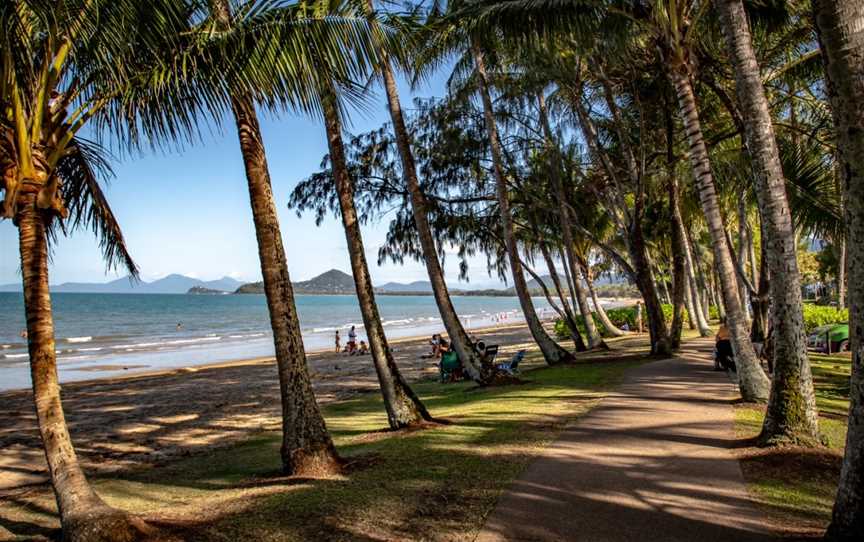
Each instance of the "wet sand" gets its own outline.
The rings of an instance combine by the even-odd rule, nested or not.
[[[271,357],[133,374],[124,376],[63,384],[63,404],[71,434],[81,461],[88,473],[106,473],[136,466],[163,462],[171,458],[198,453],[217,446],[225,446],[264,430],[278,430],[280,426],[280,402],[275,360]],[[45,483],[46,468],[29,389],[0,393],[0,494],[19,491],[30,485]],[[346,399],[360,394],[378,392],[378,382],[370,356],[350,356],[333,352],[315,352],[307,356],[316,396],[321,404]],[[436,360],[424,357],[430,349],[428,336],[390,341],[397,363],[408,381],[437,378]],[[523,324],[474,330],[470,333],[490,344],[500,344],[499,359],[506,360],[518,350],[534,344],[527,327]]]

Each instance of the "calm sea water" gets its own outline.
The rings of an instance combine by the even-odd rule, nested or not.
[[[159,368],[178,367],[273,355],[273,345],[264,295],[229,295],[215,296],[136,294],[85,294],[59,293],[52,296],[57,341],[58,365],[61,381],[71,381]],[[357,325],[359,337],[364,337],[361,314],[355,296],[298,296],[296,300],[305,344],[308,351],[332,347],[334,331]],[[19,335],[25,327],[23,299],[20,293],[0,293],[0,390],[29,387],[29,361],[25,341]],[[443,328],[433,296],[378,296],[377,301],[388,337],[394,338],[441,332]],[[466,297],[452,298],[463,324],[470,328],[523,321],[516,297]],[[545,299],[535,298],[535,305],[544,317],[553,315]]]

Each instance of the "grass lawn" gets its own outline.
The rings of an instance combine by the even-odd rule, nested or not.
[[[845,441],[851,364],[848,355],[831,356],[810,354],[820,418],[820,428],[827,447],[820,449],[808,449],[793,447],[774,449],[747,448],[741,451],[741,464],[751,492],[776,522],[787,530],[804,535],[819,535],[829,522],[837,486]],[[756,436],[760,432],[764,409],[752,406],[739,406],[736,411],[736,422],[739,435],[747,438]]]
[[[111,505],[144,515],[192,540],[373,540],[388,539],[465,540],[478,531],[501,491],[523,470],[530,458],[553,439],[567,421],[593,407],[605,391],[618,382],[624,370],[641,361],[629,352],[627,343],[610,342],[617,351],[595,355],[569,367],[543,367],[537,351],[528,355],[523,385],[477,390],[468,383],[442,385],[435,382],[420,382],[414,387],[435,417],[449,421],[423,430],[395,433],[380,431],[387,424],[377,393],[328,406],[324,414],[340,453],[350,462],[343,477],[319,480],[288,478],[279,476],[279,434],[264,433],[238,446],[152,468],[93,480],[99,492]],[[45,487],[28,494],[21,494],[0,505],[0,525],[17,534],[57,534],[53,498]]]

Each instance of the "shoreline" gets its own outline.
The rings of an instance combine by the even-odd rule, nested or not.
[[[162,463],[173,458],[202,453],[238,442],[258,433],[280,430],[282,421],[279,379],[274,357],[255,358],[212,363],[197,367],[184,367],[92,379],[62,384],[62,395],[67,424],[83,467],[88,474],[97,475]],[[0,392],[0,497],[4,492],[46,481],[47,472],[40,434],[33,412],[32,391],[28,388]],[[380,393],[380,386],[371,356],[350,356],[325,350],[308,353],[307,364],[316,401],[321,405]],[[436,360],[425,356],[431,352],[426,334],[393,340],[394,359],[407,382],[435,380],[440,376]],[[477,338],[500,347],[498,360],[506,361],[521,349],[531,349],[535,344],[525,322],[471,330]],[[381,408],[382,424],[387,425]],[[532,366],[536,360],[522,365]]]
[[[61,387],[74,387],[98,384],[110,384],[133,381],[139,379],[146,379],[196,373],[216,369],[233,368],[247,366],[267,365],[275,362],[275,356],[261,356],[248,358],[209,362],[204,364],[185,365],[132,372],[124,374],[111,374],[61,383]],[[469,335],[494,333],[516,330],[528,327],[524,321],[515,323],[467,329]],[[307,367],[313,361],[323,358],[329,355],[337,355],[334,349],[316,348],[306,351]],[[419,334],[403,337],[388,339],[388,344],[392,347],[396,345],[423,341],[423,345],[431,337]],[[111,373],[133,366],[112,364],[108,366],[94,366],[90,368],[78,370],[85,372],[100,372]],[[29,387],[0,390],[0,399],[8,395],[31,392]],[[345,360],[371,359],[371,354],[367,356],[350,356],[343,354]],[[554,320],[544,319],[543,323],[548,323]],[[446,332],[440,333],[446,337]]]

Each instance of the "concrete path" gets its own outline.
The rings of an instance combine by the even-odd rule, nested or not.
[[[725,374],[712,371],[709,340],[689,341],[679,358],[647,363],[628,372],[621,387],[604,399],[599,406],[567,428],[501,497],[476,541],[583,541],[587,542],[660,541],[702,542],[725,541],[745,542],[775,540],[747,494],[740,467],[731,449],[735,444],[732,403],[738,394]]]

